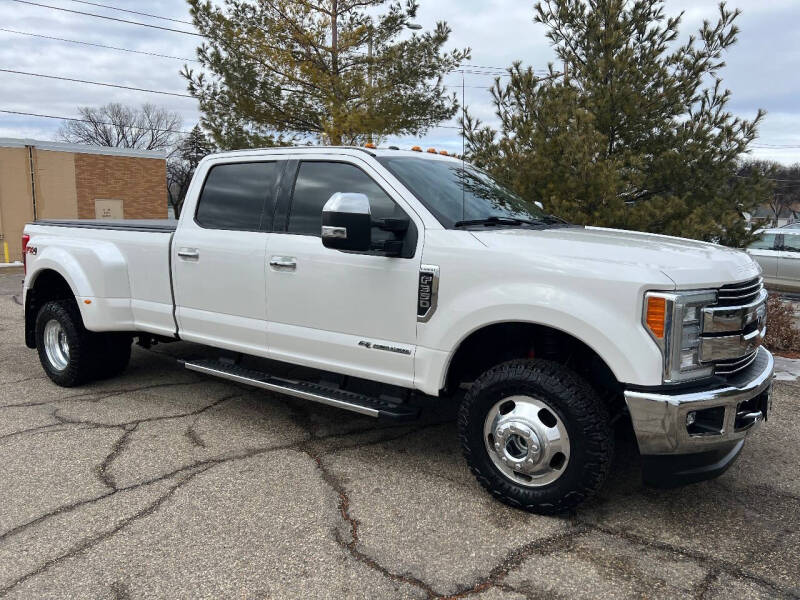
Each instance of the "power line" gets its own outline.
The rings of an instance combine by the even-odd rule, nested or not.
[[[196,59],[185,58],[162,54],[106,45],[90,42],[50,36],[4,28],[0,28],[0,31],[16,34],[53,40],[102,48],[134,53],[172,59],[183,61],[198,62]]]
[[[73,10],[35,2],[28,0],[11,0],[19,3],[88,16],[124,23],[152,28],[199,37],[204,37],[202,34],[166,27],[119,18],[82,11]],[[464,64],[459,67],[465,67],[472,70],[463,72],[471,74],[495,76],[508,76],[508,73],[503,73],[487,72],[487,70],[506,71],[506,67],[474,65],[470,64]],[[188,22],[160,16],[149,13],[128,10],[97,3],[89,2],[85,0],[71,0],[76,2],[123,11],[129,13],[137,14],[188,24],[193,24]]]
[[[0,113],[24,116],[30,116],[44,118],[92,123],[118,127],[127,127],[137,129],[144,129],[162,132],[174,131],[176,133],[187,134],[192,133],[188,131],[163,129],[147,127],[142,127],[131,125],[114,123],[112,122],[103,122],[86,119],[68,117],[26,112],[0,109]]]
[[[13,115],[28,116],[52,119],[88,122],[97,122],[84,119],[76,118],[29,112],[0,109],[0,113],[13,114]],[[447,125],[439,125],[432,128],[449,129],[455,129],[460,130],[461,126]],[[99,124],[115,126],[119,126],[121,125],[111,122],[99,122]],[[176,133],[188,134],[188,131],[176,131]],[[159,131],[168,131],[166,130],[156,130]]]
[[[195,98],[188,94],[148,89],[129,86],[78,79],[49,75],[20,71],[0,68],[0,72],[43,78],[53,79],[81,83],[136,91],[188,98]]]
[[[70,13],[94,17],[107,20],[146,27],[200,37],[204,37],[201,34],[162,26],[134,21],[87,12],[74,10],[25,0],[12,0],[14,2],[56,10]]]
[[[71,0],[72,2],[105,8],[127,13],[150,17],[167,21],[175,22],[194,26],[192,22],[185,21],[178,19],[156,15],[154,14],[121,8],[104,4],[92,2],[85,0]]]
[[[126,48],[95,43],[86,41],[57,37],[5,28],[0,27],[0,31],[15,34],[57,41],[115,50],[120,51],[183,61],[190,62],[200,62],[196,59],[175,56]],[[489,76],[495,77],[495,74],[481,73],[470,71],[463,71],[459,69],[451,72],[464,72],[470,74]],[[482,86],[465,86],[474,88],[487,89]],[[499,75],[503,77],[508,75]]]

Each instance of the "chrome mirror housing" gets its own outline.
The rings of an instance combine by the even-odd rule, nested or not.
[[[323,207],[321,236],[323,245],[333,249],[355,251],[368,251],[371,247],[371,231],[372,221],[369,200],[365,194],[359,193],[343,193],[339,192],[332,195]]]

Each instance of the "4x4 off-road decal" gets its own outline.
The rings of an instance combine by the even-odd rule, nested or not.
[[[439,267],[434,265],[421,265],[419,275],[418,302],[417,313],[419,322],[428,322],[436,310],[439,284]]]

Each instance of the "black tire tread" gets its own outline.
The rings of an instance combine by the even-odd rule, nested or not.
[[[92,379],[95,371],[96,345],[92,333],[85,329],[80,313],[73,300],[57,300],[48,302],[41,307],[36,319],[36,335],[37,347],[41,363],[46,373],[55,384],[64,387],[72,387],[80,385]],[[60,321],[69,339],[70,358],[66,368],[62,371],[57,371],[51,368],[45,352],[43,341],[43,330],[46,322],[54,318]]]
[[[509,505],[540,514],[555,514],[571,510],[598,492],[607,477],[613,457],[614,442],[608,409],[588,383],[567,367],[551,361],[534,359],[530,360],[515,360],[500,364],[487,371],[474,382],[461,404],[458,416],[459,436],[466,461],[480,484],[499,500]],[[488,390],[501,386],[516,386],[539,390],[546,400],[555,398],[565,406],[556,408],[567,408],[572,415],[573,425],[581,432],[583,463],[573,485],[557,494],[551,488],[563,482],[564,476],[549,486],[541,488],[527,488],[513,483],[498,471],[487,456],[484,461],[475,451],[486,453],[482,437],[483,417],[480,421],[481,438],[476,441],[470,427],[476,407]]]

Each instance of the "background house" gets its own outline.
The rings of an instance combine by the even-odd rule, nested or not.
[[[166,159],[164,152],[157,152],[20,139],[0,139],[0,262],[21,260],[21,234],[25,223],[42,218],[90,219],[99,218],[122,219],[162,219],[167,217]]]

